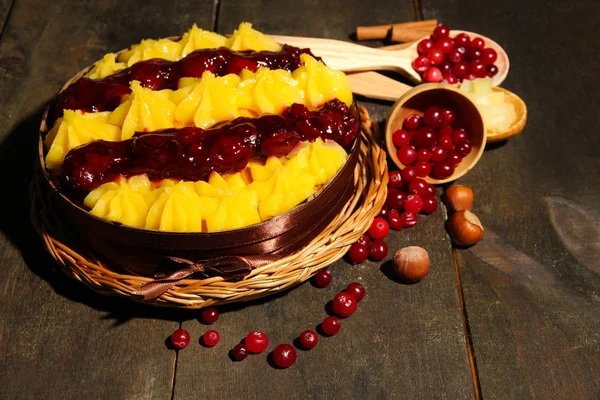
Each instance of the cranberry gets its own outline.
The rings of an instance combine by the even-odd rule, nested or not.
[[[357,302],[353,295],[349,293],[345,292],[339,292],[334,298],[332,302],[332,307],[334,312],[340,317],[344,318],[349,316],[355,312],[357,306]]]
[[[477,48],[483,50],[485,46],[485,42],[482,38],[478,37],[475,37],[471,42],[471,47],[473,48]]]
[[[424,121],[426,125],[432,128],[440,128],[444,124],[444,120],[443,111],[440,107],[430,106],[425,110],[424,115]]]
[[[356,302],[359,302],[364,298],[365,294],[365,289],[362,285],[357,282],[352,282],[346,287],[345,292],[350,294],[354,296]]]
[[[388,222],[391,228],[395,230],[400,230],[403,228],[402,221],[401,222],[399,211],[395,209],[392,209],[388,215]]]
[[[409,228],[413,226],[417,223],[417,217],[415,214],[408,212],[402,212],[404,213],[400,214],[400,218],[402,222],[404,228]]]
[[[468,35],[464,33],[459,33],[461,34],[456,35],[454,39],[455,46],[469,47],[470,45],[470,39]]]
[[[439,41],[440,39],[447,38],[449,37],[450,31],[449,27],[445,25],[441,24],[434,29],[434,30],[432,35],[434,40]]]
[[[171,340],[172,345],[177,349],[182,349],[186,347],[189,343],[190,341],[190,336],[188,332],[184,329],[176,329],[172,334],[170,338]]]
[[[468,70],[468,65],[465,61],[461,61],[454,64],[453,69],[453,73],[456,77],[460,79],[464,77],[467,74]]]
[[[402,164],[409,165],[413,163],[416,159],[417,155],[417,153],[414,147],[409,145],[405,145],[398,149],[397,154],[397,156],[399,160]]]
[[[218,332],[214,330],[208,330],[202,337],[204,345],[208,347],[213,347],[218,344],[220,340],[220,336]]]
[[[458,83],[458,78],[454,75],[450,74],[446,74],[444,75],[443,76],[443,81],[449,84],[454,84]]]
[[[483,52],[481,49],[475,48],[471,47],[473,48],[470,48],[467,54],[467,57],[469,61],[472,61],[481,60],[483,56]]]
[[[464,60],[464,54],[459,50],[457,48],[453,48],[447,55],[447,58],[449,62],[456,63]]]
[[[431,66],[432,62],[428,57],[421,55],[420,54],[412,63],[412,68],[420,74],[426,73],[424,72]]]
[[[434,46],[434,44],[433,40],[429,39],[423,39],[418,43],[417,47],[417,51],[419,55],[426,55],[430,49],[431,50]]]
[[[495,65],[488,65],[486,68],[487,76],[490,77],[494,77],[498,72],[498,67]]]
[[[429,185],[425,180],[418,178],[417,178],[410,182],[409,187],[409,192],[412,194],[417,194],[423,197],[427,194],[427,186]]]
[[[483,55],[482,59],[483,63],[487,66],[488,65],[494,64],[494,63],[497,59],[497,53],[494,49],[490,48],[485,48],[483,51]]]
[[[369,252],[368,245],[363,244],[359,243],[353,243],[348,251],[348,255],[350,259],[353,264],[358,264],[364,262],[368,258]]]
[[[449,61],[445,61],[438,66],[438,67],[442,73],[443,77],[445,75],[450,75],[452,72],[452,66]]]
[[[314,277],[314,282],[317,287],[322,288],[327,287],[330,283],[332,279],[332,275],[330,271],[326,270],[322,270],[318,272],[317,272]],[[351,246],[357,245],[361,245],[358,243],[356,243]],[[363,245],[366,250],[367,246],[363,244]],[[368,255],[368,250],[367,253]]]
[[[463,158],[462,154],[460,154],[457,150],[453,150],[448,153],[446,160],[447,161],[453,164],[455,167],[459,165]]]
[[[415,168],[412,166],[406,166],[401,172],[403,180],[406,182],[410,182],[411,181],[418,176]]]
[[[423,205],[422,212],[426,214],[431,214],[437,210],[438,204],[438,203],[435,197],[428,197],[423,200]]]
[[[417,151],[417,161],[429,161],[431,158],[431,150],[424,148],[422,148]]]
[[[409,195],[405,203],[405,211],[411,213],[416,214],[420,212],[423,206],[423,201],[420,195],[415,194],[413,195]]]
[[[404,129],[400,129],[396,131],[395,131],[392,136],[392,141],[395,147],[399,148],[409,143],[410,137],[409,133],[405,130]]]
[[[418,177],[425,177],[429,175],[431,171],[432,167],[432,163],[421,161],[417,161],[414,165],[415,170]]]
[[[435,83],[436,82],[440,82],[443,80],[443,76],[441,72],[438,68],[434,67],[429,67],[425,73],[424,72],[423,79],[427,82],[431,82]]]
[[[446,158],[447,154],[447,150],[440,146],[434,146],[433,150],[432,151],[432,158],[431,160],[435,163],[443,161]]]
[[[439,39],[436,43],[434,47],[439,49],[441,50],[443,54],[447,54],[452,50],[454,46],[454,42],[451,38],[447,37]]]
[[[404,128],[408,130],[415,130],[419,128],[422,124],[422,118],[420,115],[416,114],[411,114],[405,119],[404,124]]]
[[[241,361],[245,359],[248,355],[248,351],[245,345],[240,343],[241,344],[237,344],[232,350],[232,352],[233,358],[237,361]]]
[[[273,354],[273,361],[278,367],[283,368],[287,368],[294,364],[297,358],[296,351],[294,347],[288,344],[280,344],[274,349]]]
[[[302,332],[299,337],[299,341],[300,347],[307,350],[311,349],[316,346],[318,342],[318,338],[317,333],[311,330],[307,330],[303,332]]]
[[[381,218],[386,219],[388,213],[392,208],[386,204],[384,204],[381,209],[379,213],[376,217],[380,217]]]
[[[321,326],[322,329],[324,334],[328,336],[332,336],[339,332],[339,331],[341,327],[341,323],[340,319],[334,316],[328,316],[322,321]]]
[[[369,251],[369,257],[374,261],[379,261],[383,259],[387,256],[388,250],[387,244],[384,241],[380,240],[375,240],[370,244]]]
[[[468,139],[468,135],[465,129],[461,128],[458,128],[453,131],[452,137],[453,143],[457,145],[462,143]]]
[[[469,140],[467,140],[459,145],[458,145],[457,149],[462,156],[465,157],[471,152],[472,148],[471,144]]]
[[[402,179],[400,171],[396,170],[394,170],[388,172],[388,186],[392,188],[400,188],[402,187],[404,183]],[[418,155],[417,153],[417,157],[418,159]]]
[[[201,315],[201,321],[205,324],[212,324],[217,321],[219,317],[219,313],[217,309],[214,307],[207,307],[202,310]]]
[[[264,351],[268,346],[269,342],[267,335],[262,332],[258,331],[252,331],[246,336],[245,340],[245,344],[248,351],[252,353],[260,353]]]
[[[422,195],[423,198],[434,197],[436,194],[436,190],[435,186],[429,183],[427,183],[425,190],[426,190],[425,194]]]
[[[476,60],[469,63],[469,73],[471,73],[477,76],[478,77],[485,77],[486,73],[486,68],[482,61],[480,60]]]
[[[366,233],[365,233],[358,239],[357,243],[364,244],[368,247],[371,242],[371,240],[368,234]]]
[[[449,125],[443,125],[438,131],[440,137],[443,136],[451,136],[453,132],[453,128]],[[444,121],[448,120],[451,117],[446,115],[446,110],[444,110]],[[452,115],[452,122],[454,118],[454,115]]]
[[[439,137],[438,142],[439,146],[442,148],[446,150],[451,150],[454,146],[451,136],[448,135],[444,135]]]
[[[425,126],[420,128],[415,135],[411,139],[410,144],[418,148],[431,148],[437,141],[437,135],[435,129]]]
[[[439,179],[445,179],[451,177],[454,172],[455,167],[454,166],[451,162],[447,161],[442,161],[444,162],[437,163],[433,165],[433,171],[432,169],[433,176],[434,178]]]
[[[430,61],[430,65],[437,65],[441,64],[444,60],[444,54],[441,50],[437,48],[434,48],[430,50],[429,51],[426,58]]]
[[[448,108],[444,108],[442,112],[443,116],[443,121],[444,125],[448,125],[455,121],[455,115],[454,111]]]
[[[389,190],[386,197],[386,204],[392,209],[399,210],[403,209],[406,198],[407,197],[405,193],[399,190]]]
[[[389,227],[386,220],[382,218],[375,218],[372,223],[368,231],[370,237],[374,239],[383,239],[388,235],[389,231]]]

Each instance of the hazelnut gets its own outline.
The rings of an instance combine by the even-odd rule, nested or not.
[[[473,213],[467,210],[461,210],[453,214],[449,220],[448,229],[450,235],[454,241],[456,243],[462,246],[472,246],[481,240],[484,235],[484,229],[478,217]]]
[[[454,212],[462,210],[470,210],[473,204],[474,197],[473,192],[470,188],[460,185],[455,185],[450,187],[445,191],[443,200],[445,205],[450,211]]]
[[[394,272],[403,281],[411,283],[420,281],[426,276],[429,270],[430,260],[426,250],[417,246],[410,246],[397,251],[393,258],[394,264]]]

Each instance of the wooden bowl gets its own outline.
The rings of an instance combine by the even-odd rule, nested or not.
[[[505,102],[511,103],[515,108],[517,118],[506,131],[487,130],[487,142],[496,142],[508,139],[522,132],[526,124],[528,111],[525,102],[517,95],[507,90],[500,87],[493,87],[492,90],[496,92],[503,92],[505,96]]]
[[[430,106],[447,107],[455,110],[456,117],[453,125],[462,127],[467,130],[472,147],[472,151],[456,168],[454,174],[445,179],[435,179],[431,177],[423,178],[428,182],[434,184],[441,184],[455,180],[461,177],[471,170],[480,159],[486,144],[487,138],[485,124],[477,106],[464,94],[458,89],[446,84],[436,83],[430,83],[417,86],[400,97],[393,106],[388,118],[386,126],[386,143],[389,156],[401,170],[406,166],[398,160],[397,151],[392,142],[392,136],[395,131],[402,128],[404,120],[411,114],[423,115],[425,110]]]

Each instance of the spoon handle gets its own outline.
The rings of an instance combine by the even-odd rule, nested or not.
[[[310,48],[315,55],[321,57],[327,65],[334,69],[349,72],[377,70],[387,70],[398,71],[412,80],[416,82],[421,82],[421,77],[411,68],[411,62],[415,51],[413,47],[395,51],[381,50],[355,44],[338,40],[315,38],[284,36],[269,36],[279,43],[290,45],[303,48]]]
[[[412,87],[385,76],[373,71],[366,72],[362,72],[347,74],[347,78],[350,84],[353,93],[370,98],[390,101],[394,102],[407,92],[412,89]]]

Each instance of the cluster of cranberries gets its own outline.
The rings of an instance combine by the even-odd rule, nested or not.
[[[332,336],[339,332],[341,325],[340,318],[348,317],[356,311],[357,305],[365,296],[365,288],[356,281],[348,285],[345,290],[337,294],[332,301],[332,308],[335,315],[330,315],[323,320],[320,325],[322,331],[325,336]],[[269,344],[269,339],[266,334],[255,329],[247,335],[242,343],[237,344],[231,351],[232,358],[237,361],[243,361],[250,353],[257,354],[266,350]],[[297,358],[297,354],[294,346],[287,344],[280,344],[272,351],[272,359],[275,365],[280,368],[287,368],[294,364]],[[312,349],[318,342],[318,334],[313,330],[305,330],[298,336],[298,347],[307,350]],[[178,329],[172,333],[170,338],[174,349],[184,349],[190,342],[190,334],[184,329]],[[200,340],[205,347],[215,347],[220,341],[220,334],[214,330],[207,330]],[[213,307],[203,308],[200,320],[205,324],[211,324],[217,321],[219,317],[218,311]],[[322,288],[328,286],[332,279],[330,271],[322,270],[313,277],[316,286]]]
[[[451,109],[432,106],[426,109],[423,116],[416,114],[409,115],[403,123],[403,128],[393,133],[392,138],[398,160],[405,166],[401,173],[402,179],[409,183],[418,177],[425,177],[430,176],[436,179],[445,179],[451,176],[464,157],[471,153],[472,148],[468,133],[465,129],[452,127],[455,117],[455,112]]]
[[[425,39],[418,43],[417,48],[418,56],[412,63],[413,69],[419,73],[425,82],[439,82],[444,81],[451,84],[461,82],[465,79],[472,80],[476,78],[493,77],[498,73],[498,67],[494,64],[497,59],[497,53],[494,49],[485,47],[485,42],[480,36],[471,40],[467,34],[461,33],[450,39],[450,29],[445,25],[438,25],[429,39]]]

